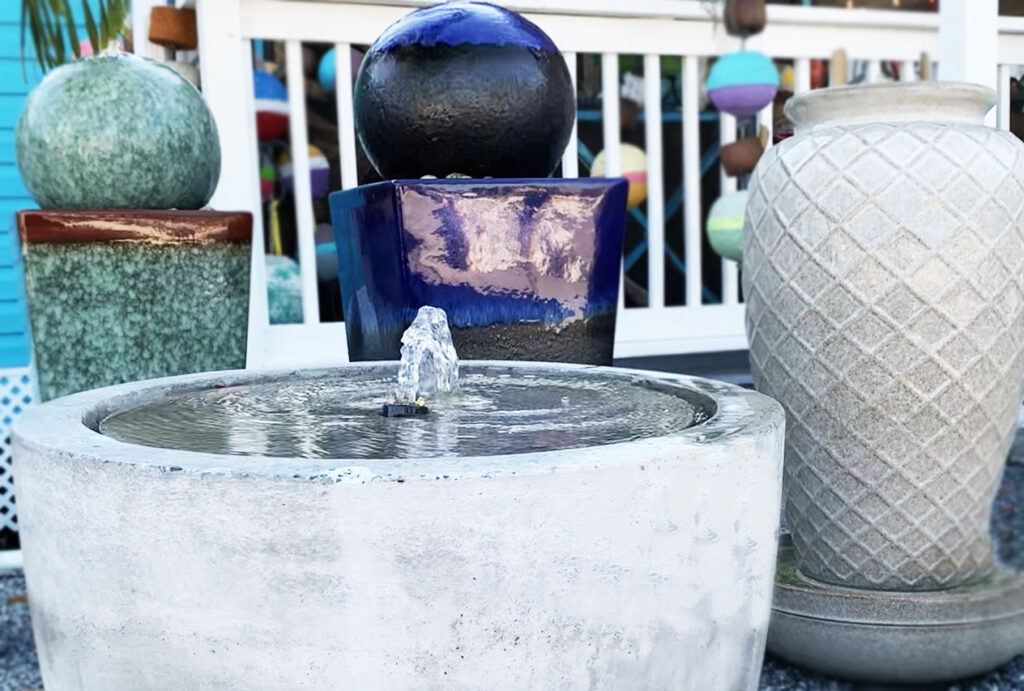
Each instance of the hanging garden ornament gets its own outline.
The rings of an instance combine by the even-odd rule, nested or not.
[[[762,125],[759,128],[757,136],[743,138],[721,147],[720,152],[721,165],[726,175],[731,176],[745,175],[752,172],[764,151],[767,145],[769,135],[767,128]]]
[[[849,76],[849,71],[846,51],[842,49],[836,49],[833,52],[829,61],[829,86],[839,86],[847,84]]]
[[[254,73],[254,90],[258,140],[263,141],[269,141],[282,137],[288,129],[289,119],[287,92],[285,87],[280,80],[268,72],[256,69]]]
[[[795,92],[795,71],[792,65],[785,65],[779,72],[779,90],[781,91],[793,93]]]
[[[336,89],[336,69],[335,48],[330,48],[322,57],[318,65],[317,72],[317,80],[321,87],[329,93],[334,93]],[[352,80],[355,81],[363,56],[361,51],[353,47],[349,50]]]
[[[743,38],[758,34],[764,29],[766,22],[766,5],[765,0],[726,0],[723,16],[726,31],[731,35]]]
[[[709,98],[716,108],[737,117],[746,117],[753,116],[773,101],[779,85],[779,73],[772,60],[762,53],[755,51],[741,51],[721,56],[714,64],[710,71],[706,85]]]
[[[300,266],[292,257],[270,254],[266,258],[266,285],[270,324],[280,324],[301,323],[303,319],[302,314],[302,286]]]
[[[260,181],[261,197],[263,201],[268,201],[273,198],[277,179],[277,172],[276,167],[269,153],[260,152]]]
[[[311,190],[313,198],[320,198],[326,196],[329,191],[330,168],[326,157],[316,146],[310,145],[308,150],[311,180]],[[289,151],[285,151],[279,157],[277,161],[283,188],[290,193],[293,186],[293,166]]]
[[[320,283],[337,279],[339,275],[338,254],[336,248],[333,226],[329,223],[316,225],[314,232],[315,253],[317,268],[317,276]]]
[[[336,68],[335,49],[331,48],[322,56],[317,68],[317,80],[321,87],[329,93],[334,93],[335,89]]]
[[[709,243],[714,251],[720,256],[738,263],[742,263],[742,253],[744,218],[748,197],[748,190],[740,190],[722,195],[712,206],[706,224],[706,231]]]
[[[629,183],[627,199],[627,208],[632,208],[643,202],[647,196],[647,154],[640,148],[630,143],[622,143],[620,149],[621,177],[626,178]],[[591,170],[591,177],[605,177],[607,171],[605,151],[601,151],[594,158]]]
[[[819,59],[812,59],[810,62],[810,87],[812,90],[825,87],[827,83],[829,72],[827,65],[827,61]]]

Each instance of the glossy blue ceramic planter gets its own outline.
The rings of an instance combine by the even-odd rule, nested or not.
[[[628,184],[622,179],[438,179],[389,181],[334,193],[329,197],[337,247],[350,359],[355,360],[398,359],[402,334],[422,305],[445,308],[460,357],[467,359],[512,359],[611,364]]]

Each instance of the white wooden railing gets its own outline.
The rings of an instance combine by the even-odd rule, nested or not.
[[[644,54],[646,121],[660,122],[660,55],[682,57],[682,133],[685,188],[683,221],[680,227],[664,227],[661,127],[646,127],[648,163],[648,257],[648,306],[619,309],[615,353],[619,357],[746,348],[736,266],[724,262],[720,304],[702,304],[700,258],[703,245],[699,159],[700,60],[739,49],[741,43],[713,23],[705,5],[695,0],[509,0],[501,4],[523,12],[551,36],[574,69],[576,53],[600,53],[604,93],[618,94],[618,54]],[[223,157],[222,177],[212,204],[219,209],[247,209],[255,212],[255,228],[262,228],[253,99],[251,42],[259,38],[285,42],[296,199],[310,199],[302,51],[303,41],[335,44],[342,187],[357,185],[349,45],[371,43],[382,30],[413,7],[432,4],[432,0],[377,1],[245,0],[195,0],[199,23],[203,90],[219,126]],[[921,53],[940,58],[939,15],[926,13],[769,6],[768,28],[746,44],[773,57],[794,59],[796,91],[810,87],[810,59],[827,57],[837,48],[844,48],[850,60],[868,60],[869,75],[878,74],[880,61],[900,61],[903,74],[912,79]],[[311,204],[298,203],[297,208],[298,250],[303,288],[303,324],[271,326],[268,321],[262,236],[255,233],[249,348],[250,367],[332,364],[346,360],[344,324],[319,322]],[[996,47],[998,65],[987,82],[1000,85],[999,125],[1009,127],[1008,65],[1024,62],[1024,20],[1003,17],[989,39]],[[664,249],[666,233],[681,234],[687,262],[685,305],[665,305]],[[617,99],[603,99],[603,131],[610,175],[619,173],[618,147],[619,115]],[[570,177],[578,175],[575,132],[563,162],[563,174]],[[736,138],[735,120],[723,116],[722,144]],[[770,106],[758,118],[770,130],[772,122]],[[722,176],[723,191],[735,188],[735,180]]]

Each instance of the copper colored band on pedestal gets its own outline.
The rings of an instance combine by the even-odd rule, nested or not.
[[[34,210],[18,212],[18,228],[23,245],[43,243],[67,243],[115,241],[156,243],[209,243],[213,242],[250,243],[252,236],[252,214],[247,212],[189,211],[165,210]]]

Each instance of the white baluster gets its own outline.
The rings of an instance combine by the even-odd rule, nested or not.
[[[702,249],[700,155],[700,113],[698,57],[690,55],[683,58],[683,114],[682,118],[683,140],[684,228],[684,240],[686,271],[686,306],[698,306],[702,304]]]
[[[358,175],[353,106],[353,83],[351,71],[351,44],[338,42],[335,46],[335,85],[337,108],[341,189],[349,189],[358,186]]]
[[[305,96],[302,45],[300,41],[292,40],[286,42],[286,67],[290,122],[291,156],[293,171],[293,192],[295,203],[298,251],[301,273],[303,320],[306,325],[319,324],[319,308],[314,239],[314,227]]]
[[[579,178],[578,143],[578,114],[574,121],[568,142],[562,158],[562,177],[567,178]],[[569,71],[573,89],[573,98],[576,99],[577,89],[577,58],[575,53],[565,53],[564,58]]]
[[[662,146],[661,73],[659,55],[649,54],[644,56],[644,81],[645,144],[647,156],[647,212],[648,230],[647,234],[648,270],[648,307],[653,308],[665,307],[664,271],[665,265],[664,242],[664,206]]]

